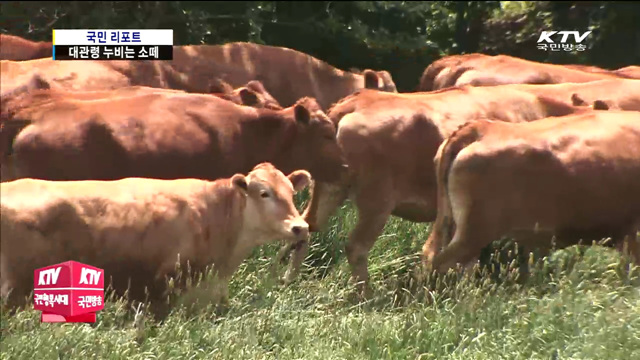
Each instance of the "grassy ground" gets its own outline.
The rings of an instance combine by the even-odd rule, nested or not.
[[[314,236],[312,249],[300,280],[284,289],[271,275],[269,267],[278,245],[258,249],[236,274],[231,285],[231,307],[225,315],[216,317],[207,307],[189,315],[177,308],[161,325],[146,315],[145,328],[135,328],[133,311],[120,300],[109,301],[94,324],[40,324],[37,311],[25,311],[13,316],[1,315],[2,338],[0,348],[1,359],[367,359],[640,359],[640,270],[630,270],[614,250],[594,247],[588,249],[583,259],[578,260],[573,249],[556,252],[548,262],[533,270],[529,282],[522,287],[511,280],[516,272],[503,271],[498,282],[487,277],[472,279],[452,275],[437,284],[438,291],[430,292],[411,282],[412,254],[418,252],[430,229],[429,224],[416,224],[392,219],[371,253],[370,266],[375,296],[370,302],[358,304],[351,301],[351,288],[348,282],[349,269],[343,251],[347,234],[355,222],[355,212],[345,205],[325,233]]]

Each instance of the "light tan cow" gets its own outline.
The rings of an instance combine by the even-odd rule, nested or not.
[[[365,284],[360,290],[368,291],[366,284],[368,277],[368,254],[391,214],[414,222],[429,222],[435,220],[437,207],[435,171],[432,160],[441,142],[464,122],[480,117],[492,118],[507,122],[524,122],[537,120],[550,116],[561,116],[580,111],[592,111],[587,108],[580,108],[548,98],[516,90],[497,87],[467,87],[424,93],[397,94],[366,89],[344,99],[333,107],[328,114],[332,121],[338,124],[337,139],[350,173],[350,178],[343,184],[331,185],[318,181],[314,184],[312,198],[304,214],[312,231],[320,231],[332,213],[348,197],[352,198],[358,211],[358,220],[346,246],[346,252],[354,280]],[[290,261],[290,267],[284,282],[294,280],[299,264]]]
[[[551,247],[551,235],[558,235],[557,246],[561,248],[575,244],[581,239],[589,243],[609,236],[620,249],[626,241],[636,263],[640,265],[640,250],[636,235],[640,228],[640,129],[640,113],[623,111],[592,111],[569,116],[544,119],[529,123],[513,124],[498,121],[480,120],[469,122],[456,131],[441,145],[435,158],[438,193],[438,212],[434,228],[423,249],[425,263],[442,273],[457,263],[470,265],[470,261],[478,257],[482,248],[502,236],[515,236],[517,242],[529,249]],[[440,246],[447,246],[440,252]]]
[[[282,239],[295,243],[308,240],[308,226],[294,206],[293,193],[302,189],[311,181],[309,173],[298,169],[287,176],[268,163],[261,163],[246,175],[236,174],[230,178],[211,181],[192,179],[164,180],[140,178],[129,178],[116,181],[51,181],[23,179],[1,184],[1,214],[0,281],[3,298],[8,296],[13,305],[19,304],[32,289],[34,269],[70,260],[78,261],[104,269],[106,287],[110,278],[117,294],[123,294],[131,280],[129,296],[131,300],[144,300],[144,286],[149,289],[152,301],[161,301],[165,287],[165,276],[174,276],[177,261],[184,270],[189,265],[194,275],[211,265],[221,281],[213,297],[224,302],[228,297],[227,282],[237,268],[256,246]]]

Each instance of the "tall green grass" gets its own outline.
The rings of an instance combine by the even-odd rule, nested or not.
[[[513,281],[518,272],[503,265],[497,280],[488,276],[474,277],[450,274],[426,288],[414,280],[415,256],[430,232],[430,224],[417,224],[392,218],[370,253],[370,269],[374,298],[361,303],[352,301],[352,287],[349,283],[349,268],[343,252],[345,241],[356,220],[356,213],[350,205],[344,205],[324,232],[313,236],[311,251],[298,281],[284,289],[271,274],[271,267],[279,246],[274,244],[256,250],[235,275],[230,286],[230,308],[223,315],[216,315],[211,306],[189,311],[178,307],[162,322],[156,322],[149,314],[141,313],[136,322],[135,313],[122,299],[108,299],[95,324],[40,324],[38,311],[28,310],[12,316],[1,314],[1,359],[367,359],[640,359],[640,272],[611,249],[591,247],[581,259],[573,248],[555,252],[547,262],[533,268],[526,284]],[[278,269],[280,276],[285,271],[283,264]]]

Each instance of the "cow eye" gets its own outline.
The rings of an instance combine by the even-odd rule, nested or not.
[[[260,192],[260,196],[263,198],[267,198],[269,197],[269,193],[267,191],[263,190]]]

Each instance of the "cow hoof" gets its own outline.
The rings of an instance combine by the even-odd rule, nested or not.
[[[288,270],[287,271],[284,276],[280,279],[280,283],[285,287],[287,287],[293,283],[296,279],[297,278],[297,274]]]
[[[349,301],[352,303],[357,304],[369,301],[373,298],[373,291],[368,284],[362,285],[364,284],[357,284],[349,296]]]
[[[431,250],[422,253],[421,260],[422,265],[423,263],[423,268],[426,270],[431,270],[434,258],[436,257],[436,252]]]
[[[372,299],[372,293],[370,292],[363,292],[360,290],[355,289],[357,290],[351,292],[348,297],[348,301],[354,305],[358,304],[362,304],[367,302]]]
[[[215,309],[214,311],[216,316],[222,316],[228,313],[229,309],[230,309],[230,305],[228,302],[224,301],[217,304],[216,303]]]

